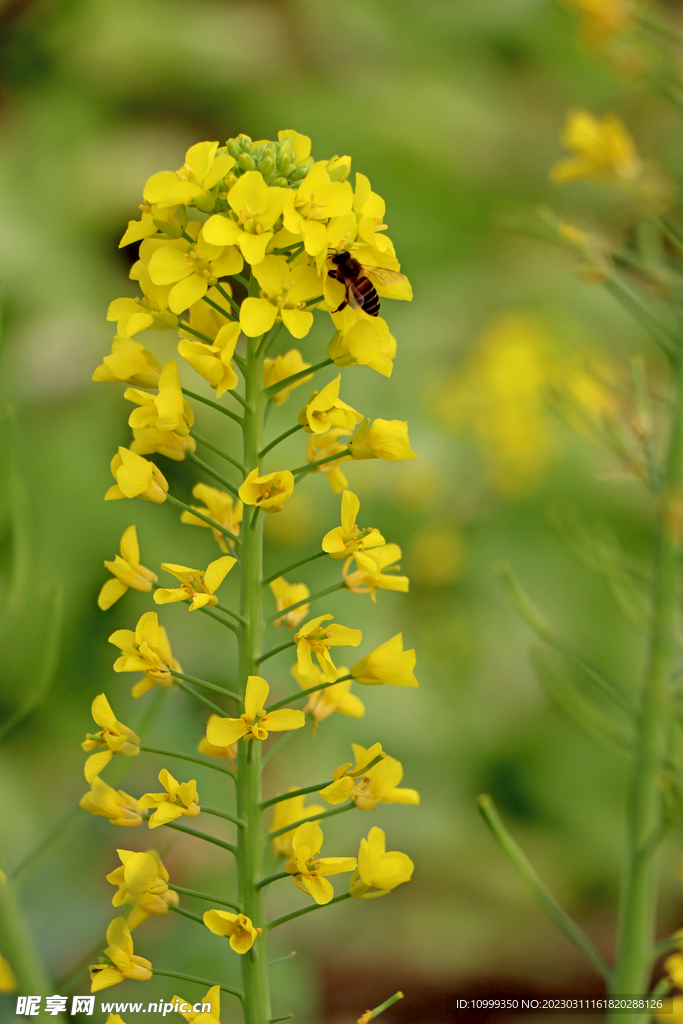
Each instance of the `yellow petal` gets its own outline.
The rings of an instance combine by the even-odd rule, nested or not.
[[[226,576],[236,563],[236,559],[229,556],[224,556],[210,563],[204,575],[204,584],[212,595],[215,592],[223,581]]]
[[[305,725],[305,716],[303,712],[299,710],[282,708],[267,714],[263,722],[268,731],[286,731],[296,729]]]
[[[116,577],[105,582],[100,591],[97,601],[98,607],[103,610],[108,610],[129,588]]]
[[[277,314],[277,307],[264,298],[248,297],[243,302],[240,311],[240,325],[245,334],[249,337],[258,337],[273,327]]]
[[[213,745],[219,747],[226,747],[236,742],[242,737],[246,735],[249,730],[247,725],[242,719],[220,718],[216,717],[209,720],[206,733],[208,741]]]
[[[206,278],[197,274],[192,274],[174,285],[169,294],[169,307],[173,312],[178,314],[183,312],[205,295],[208,289],[208,283]]]
[[[313,313],[308,311],[300,310],[292,310],[284,308],[281,313],[282,320],[285,326],[291,335],[298,339],[305,337],[309,332],[313,324]]]
[[[245,697],[245,713],[249,721],[253,721],[258,711],[262,710],[269,693],[270,688],[268,683],[262,677],[254,676],[249,676],[247,682]]]

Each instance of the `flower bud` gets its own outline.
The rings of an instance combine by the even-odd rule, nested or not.
[[[228,139],[226,145],[227,152],[237,160],[241,154],[241,150],[236,140],[234,139]]]
[[[240,134],[237,138],[237,142],[242,152],[252,155],[253,151],[253,146],[251,138],[248,135]]]
[[[175,223],[154,218],[153,222],[159,231],[161,231],[169,237],[175,239],[182,237],[183,229],[179,222]]]
[[[215,197],[210,194],[203,195],[201,194],[194,197],[194,204],[196,208],[206,213],[212,213],[215,206]]]
[[[257,168],[265,179],[267,177],[275,170],[275,162],[269,157],[265,157],[260,160]]]
[[[351,168],[351,157],[347,156],[339,157],[335,156],[326,164],[326,169],[331,181],[343,182],[348,178]]]
[[[271,183],[272,186],[279,187],[286,187],[290,184],[287,178],[281,177],[276,177]]]
[[[237,161],[240,168],[245,171],[256,170],[256,164],[252,156],[248,153],[242,152]]]
[[[282,175],[286,175],[290,168],[292,164],[292,160],[291,156],[286,153],[281,153],[277,161],[277,166]]]

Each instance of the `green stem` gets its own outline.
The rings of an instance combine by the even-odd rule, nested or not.
[[[203,296],[203,300],[220,314],[226,317],[230,322],[235,322],[237,318],[231,313],[209,298],[205,295]]]
[[[50,996],[53,992],[53,985],[45,971],[39,955],[25,922],[25,917],[17,902],[13,886],[0,879],[0,948],[10,964],[18,982],[19,993]]]
[[[206,405],[227,416],[242,426],[243,422],[242,418],[231,410],[217,403],[187,389],[183,387],[182,391],[185,396]]]
[[[169,909],[173,912],[181,915],[196,922],[205,927],[203,918],[179,906],[173,904],[169,904]]]
[[[58,823],[43,841],[16,866],[9,876],[10,881],[14,881],[37,859],[52,846],[52,844],[58,841],[76,819],[80,817],[80,808],[77,803]]]
[[[668,691],[676,665],[681,593],[681,541],[676,511],[683,482],[683,359],[679,356],[671,366],[670,422],[664,486],[657,529],[652,590],[652,628],[648,661],[645,670],[638,727],[638,751],[632,779],[627,841],[627,862],[621,897],[617,967],[613,991],[638,994],[647,992],[650,972],[650,958],[654,937],[657,895],[657,858],[653,849],[648,849],[648,841],[659,829],[662,819],[660,772],[665,762],[669,711]]]
[[[210,346],[214,346],[214,339],[198,331],[185,322],[179,320],[178,327],[186,331]]]
[[[268,623],[272,622],[279,618],[286,616],[287,613],[304,605],[312,603],[317,600],[341,590],[346,589],[346,584],[343,580],[342,582],[334,585],[322,591],[317,592],[290,605],[275,613],[265,621]]]
[[[262,459],[264,456],[288,437],[301,430],[304,429],[303,424],[296,424],[295,426],[284,432],[276,438],[265,447],[262,450],[259,454]]]
[[[186,451],[186,458],[193,463],[218,482],[236,497],[238,497],[238,491],[237,487],[216,471],[192,452]]]
[[[316,372],[325,367],[332,364],[333,360],[329,358],[319,363],[311,366],[304,370],[298,372],[264,389],[263,392],[267,399],[271,399],[281,391],[291,386],[297,382],[312,375]]]
[[[190,506],[168,493],[165,499],[180,508],[190,513],[221,533],[239,546],[241,539],[229,530],[205,515],[196,509]]]
[[[190,429],[190,435],[203,446],[206,447],[222,458],[230,463],[246,476],[246,467],[238,460],[234,458],[222,449],[210,442],[202,436],[197,433],[194,429]]]
[[[279,653],[285,650],[296,646],[295,641],[290,641],[273,649],[261,655],[255,659],[255,663],[258,665]]]
[[[181,825],[176,822],[165,822],[164,827],[179,831],[217,846],[228,851],[237,857],[237,850],[236,846],[220,839],[185,826]]]
[[[275,741],[266,754],[262,755],[262,768],[266,765],[273,755],[279,751],[281,747],[297,734],[298,730],[292,730],[285,733]]]
[[[235,623],[228,621],[209,608],[205,607],[200,609],[199,610],[221,624],[228,628],[237,636],[239,633],[239,627],[235,625]]]
[[[242,698],[239,694],[201,679],[187,675],[174,669],[171,673],[174,678],[183,680],[193,684],[231,698],[239,703],[242,703]]]
[[[306,914],[320,909],[324,906],[330,906],[352,897],[350,893],[345,893],[335,897],[326,904],[321,905],[314,904],[293,912],[267,923],[266,927],[269,931],[289,921]]]
[[[244,827],[245,823],[242,819],[234,816],[226,812],[215,809],[202,805],[201,812],[220,817],[231,822],[239,827]]]
[[[185,692],[214,713],[223,718],[227,717],[225,711],[217,705],[205,698],[180,680],[176,678],[176,685]]]
[[[257,883],[257,888],[263,888],[271,883],[281,879],[288,878],[292,878],[291,874],[285,871],[270,876],[264,879]]]
[[[217,290],[226,301],[228,301],[232,308],[236,311],[239,317],[240,308],[236,301],[232,297],[221,285],[217,282],[215,286]]]
[[[245,412],[251,412],[252,408],[248,400],[244,398],[235,390],[229,392],[242,406],[245,410]]]
[[[350,454],[350,450],[348,447],[335,454],[316,461],[315,462],[306,464],[291,471],[294,476],[299,476],[314,470],[318,467],[343,458]]]
[[[178,980],[195,983],[205,987],[215,987],[218,983],[213,981],[182,973],[166,971],[155,968],[152,968],[153,975],[157,976],[173,978]],[[237,997],[242,1001],[244,998],[243,993],[223,985],[218,985],[221,991],[224,991]]]
[[[521,879],[530,892],[570,940],[603,978],[610,980],[612,970],[578,925],[567,915],[541,880],[521,849],[506,828],[490,796],[483,795],[477,798],[478,808],[494,837]]]
[[[675,336],[663,325],[656,318],[642,300],[640,296],[626,285],[623,281],[613,275],[604,281],[604,287],[633,317],[668,356],[672,355],[676,341]]]
[[[308,821],[316,821],[325,819],[356,808],[355,802],[350,802],[328,811],[321,812],[313,816],[301,819],[284,827],[269,833],[264,836],[264,841],[270,841],[285,833],[293,830]]]
[[[216,896],[189,889],[168,883],[168,888],[180,894],[192,897],[231,908],[237,912],[241,912],[241,907],[237,903],[216,897]]]
[[[232,770],[195,756],[179,753],[158,748],[140,745],[140,752],[156,754],[165,757],[169,757],[201,765],[235,778],[235,774]]]
[[[307,787],[302,788],[279,795],[261,803],[262,810],[277,803],[311,793],[317,792],[329,785],[331,785],[333,780],[327,780],[327,781]]]
[[[268,706],[266,710],[270,712],[284,706],[292,701],[300,699],[313,693],[334,685],[339,682],[343,682],[353,678],[350,674],[334,681],[321,683],[293,694],[279,701]]]
[[[321,550],[273,574],[273,575],[262,581],[262,586],[264,587],[280,577],[290,573],[296,569],[316,559],[327,556],[327,552]]]
[[[246,621],[243,616],[238,613],[219,603],[217,603],[215,607],[219,610],[226,614],[231,616],[242,625],[246,625]]]
[[[373,1019],[404,997],[403,992],[398,991],[384,1002],[370,1012],[369,1016],[367,1019],[368,1021]]]

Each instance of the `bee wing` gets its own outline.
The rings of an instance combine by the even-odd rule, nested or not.
[[[347,279],[347,293],[349,300],[349,305],[354,309],[362,309],[365,303],[365,297],[353,281]]]
[[[402,283],[406,281],[405,276],[397,272],[387,268],[362,265],[363,273],[381,285],[389,285]]]

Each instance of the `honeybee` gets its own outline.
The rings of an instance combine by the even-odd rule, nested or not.
[[[378,316],[380,308],[380,298],[371,278],[381,285],[390,285],[404,282],[406,278],[401,274],[386,268],[363,265],[351,255],[350,251],[344,250],[327,257],[334,266],[328,270],[329,276],[345,285],[346,298],[334,312],[340,312],[347,304],[356,309],[361,309],[370,316]]]

